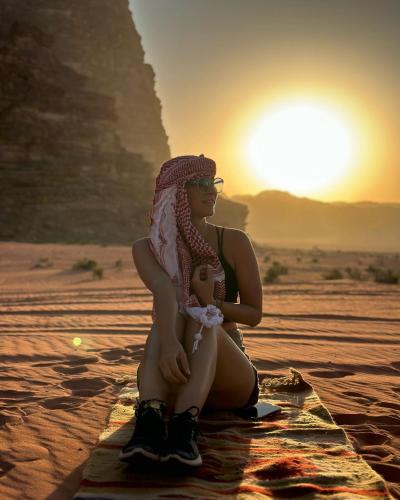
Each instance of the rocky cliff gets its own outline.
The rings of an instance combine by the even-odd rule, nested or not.
[[[137,32],[126,0],[0,0],[0,38],[8,38],[13,22],[28,23],[44,32],[52,41],[51,52],[63,65],[84,77],[85,87],[93,92],[106,95],[112,99],[115,113],[113,128],[120,140],[121,146],[130,152],[140,154],[156,167],[171,156],[161,117],[161,103],[155,92],[155,76],[151,65],[144,62],[144,54],[140,36]],[[52,72],[52,67],[47,67],[48,72]]]
[[[154,90],[154,74],[150,66],[143,63],[143,53],[126,0],[73,1],[45,0],[26,1],[18,0],[2,0],[0,7],[0,234],[1,240],[129,243],[147,231],[147,212],[151,201],[155,169],[171,155],[161,119],[161,106]]]
[[[155,92],[154,73],[152,67],[144,62],[144,53],[126,0],[1,0],[0,7],[0,240],[112,243],[128,244],[148,232],[148,212],[152,201],[155,177],[161,164],[171,156],[161,117],[161,104]],[[227,221],[227,225],[245,228],[246,207],[221,199],[215,221]]]

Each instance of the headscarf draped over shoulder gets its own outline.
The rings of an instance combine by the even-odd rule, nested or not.
[[[176,290],[179,310],[186,318],[188,314],[201,323],[200,331],[196,334],[192,352],[196,351],[203,326],[210,327],[223,322],[223,316],[221,311],[213,305],[201,306],[196,295],[192,293],[190,285],[194,270],[200,264],[211,264],[211,275],[214,280],[214,298],[225,299],[225,272],[215,251],[191,222],[191,212],[185,185],[188,180],[209,176],[215,176],[216,170],[215,161],[200,154],[175,157],[163,163],[157,177],[153,202],[150,212],[150,247],[160,265],[168,274]],[[156,316],[153,303],[152,317],[154,322]]]

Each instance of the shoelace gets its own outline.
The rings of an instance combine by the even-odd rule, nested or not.
[[[197,439],[198,435],[203,435],[198,427],[198,422],[194,419],[199,413],[200,409],[196,406],[192,406],[183,412],[179,413],[175,413],[172,417],[172,429],[178,430],[178,432],[173,432],[175,439],[182,439],[184,440],[188,438],[193,439]],[[189,411],[194,407],[197,411],[195,415],[194,415]]]

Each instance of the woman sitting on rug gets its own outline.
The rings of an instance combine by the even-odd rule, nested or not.
[[[252,405],[258,401],[258,373],[245,351],[242,333],[236,323],[256,326],[262,319],[262,289],[257,260],[251,243],[246,233],[240,230],[212,225],[205,219],[214,214],[217,195],[222,190],[223,180],[215,177],[216,163],[202,154],[198,156],[180,156],[164,162],[157,177],[153,204],[150,214],[150,232],[148,237],[137,240],[133,245],[132,254],[139,275],[153,295],[152,328],[147,338],[143,360],[138,368],[137,379],[139,394],[135,413],[136,423],[132,437],[120,452],[120,461],[138,463],[146,461],[176,462],[196,467],[202,463],[196,441],[199,432],[197,420],[202,408],[217,409],[235,409]],[[164,419],[168,414],[172,415],[165,427]],[[238,290],[240,295],[240,304],[236,303]]]

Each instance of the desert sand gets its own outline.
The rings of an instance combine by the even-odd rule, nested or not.
[[[133,268],[130,247],[83,245],[37,244],[2,242],[0,246],[0,320],[1,342],[0,367],[0,428],[2,456],[0,462],[0,497],[7,499],[70,499],[78,488],[82,470],[103,428],[124,377],[134,375],[143,353],[145,341],[150,328],[152,297]],[[322,271],[335,267],[379,265],[397,265],[399,256],[356,252],[319,252],[315,250],[301,250],[267,249],[268,261],[259,253],[261,274],[275,260],[288,267],[288,273],[280,276],[278,281],[264,285],[264,314],[262,322],[255,328],[243,326],[246,350],[261,373],[286,374],[290,366],[299,369],[314,388],[338,424],[346,430],[355,448],[374,469],[385,478],[394,497],[400,498],[400,360],[399,351],[400,329],[400,285],[349,279],[324,280],[321,276]],[[96,260],[103,271],[102,279],[91,271],[73,270],[72,265],[83,258]]]

